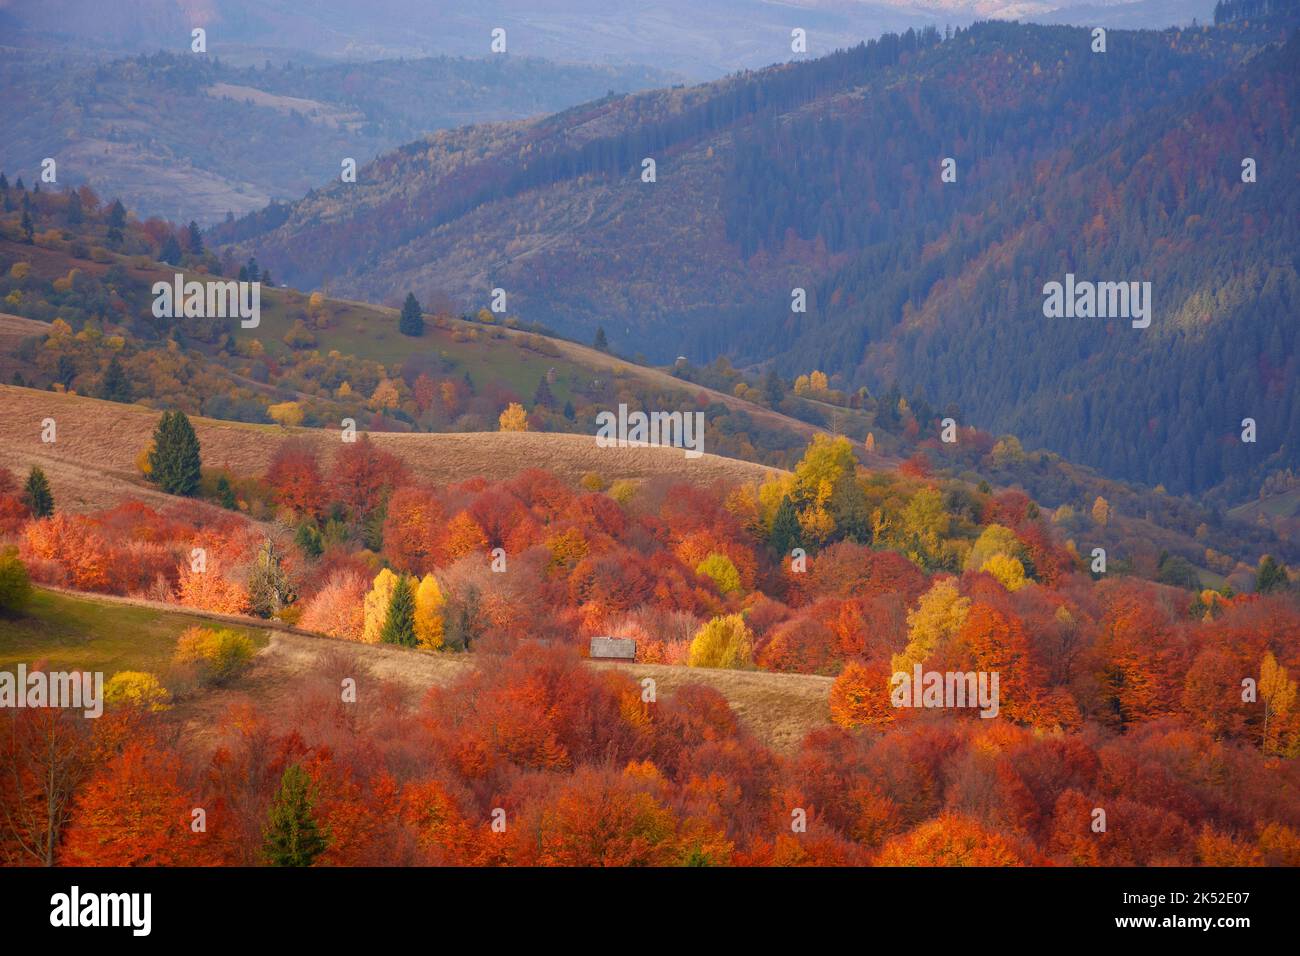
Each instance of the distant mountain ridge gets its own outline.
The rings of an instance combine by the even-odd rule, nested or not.
[[[570,63],[649,66],[681,74],[697,82],[791,58],[791,29],[806,30],[808,55],[819,56],[889,31],[967,25],[978,18],[1021,18],[1048,22],[1101,23],[1108,26],[1159,27],[1209,20],[1214,0],[1096,0],[1086,8],[1065,0],[728,0],[654,0],[480,0],[472,5],[450,0],[265,0],[113,0],[6,0],[0,4],[0,34],[10,34],[13,44],[76,46],[129,53],[184,48],[193,25],[208,29],[210,49],[224,58],[260,64],[263,57],[302,61],[304,56],[366,60],[406,57],[486,55],[492,29],[506,29],[510,54]]]
[[[615,91],[624,92],[665,85],[675,77],[653,68],[565,65],[529,58],[434,58],[356,63],[320,62],[239,67],[216,55],[198,55],[183,50],[117,58],[38,50],[10,50],[0,57],[0,77],[6,96],[6,134],[0,141],[0,170],[35,171],[46,156],[59,162],[60,180],[119,196],[136,214],[209,224],[267,206],[269,201],[297,198],[324,180],[339,177],[344,157],[363,164],[381,153],[435,129],[544,114]]]

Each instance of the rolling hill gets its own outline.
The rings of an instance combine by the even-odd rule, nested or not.
[[[660,361],[725,357],[743,367],[772,364],[786,377],[820,368],[844,389],[882,392],[894,381],[981,429],[1011,433],[1111,475],[1230,502],[1251,496],[1270,472],[1300,463],[1300,393],[1285,386],[1294,375],[1295,225],[1296,64],[1300,41],[1283,42],[1298,19],[1290,6],[1277,16],[1174,31],[1110,31],[1106,53],[1092,53],[1087,29],[982,22],[945,40],[936,32],[890,36],[836,54],[693,87],[608,98],[528,123],[479,126],[436,134],[376,159],[354,185],[337,185],[214,231],[240,259],[251,254],[293,284],[391,304],[404,288],[478,310],[499,287],[521,317],[585,339],[602,324],[615,347]],[[1106,320],[1045,323],[1041,289],[1073,272],[1102,281],[1151,281],[1156,320],[1143,332]],[[1259,442],[1246,447],[1234,437],[1247,415],[1260,422]],[[957,160],[957,182],[940,181],[945,156]],[[791,312],[793,289],[807,291],[807,313]],[[1254,183],[1241,182],[1243,156],[1261,171]],[[641,181],[643,158],[656,159],[655,182]]]
[[[136,455],[148,444],[159,414],[143,407],[118,405],[91,398],[0,385],[0,437],[5,449],[5,465],[23,470],[38,464],[48,473],[57,501],[71,510],[95,510],[132,497],[154,502],[173,501],[142,480],[135,465]],[[521,432],[490,432],[458,434],[372,433],[372,441],[401,458],[421,480],[445,485],[476,475],[494,480],[511,477],[528,468],[544,468],[573,483],[589,472],[612,478],[647,479],[662,475],[706,484],[760,479],[772,470],[763,466],[709,454],[687,460],[680,449],[643,447],[599,448],[592,436]],[[250,478],[262,475],[280,443],[290,436],[305,439],[328,459],[340,444],[340,431],[193,419],[206,465]],[[41,421],[52,417],[57,425],[57,441],[47,444],[40,441]]]
[[[231,259],[186,252],[181,266],[156,261],[172,230],[157,233],[124,213],[121,238],[111,237],[112,208],[85,206],[77,223],[71,194],[10,189],[4,198],[13,211],[0,217],[0,298],[17,311],[0,323],[0,377],[42,390],[11,392],[23,455],[42,456],[71,489],[63,503],[91,510],[128,494],[148,499],[154,490],[139,481],[134,460],[159,409],[174,408],[206,419],[232,421],[210,446],[223,454],[207,463],[238,477],[257,477],[286,432],[271,424],[273,415],[295,409],[312,434],[332,443],[343,417],[412,448],[463,449],[467,456],[454,467],[503,475],[495,450],[513,441],[532,464],[556,463],[572,479],[592,470],[605,479],[649,474],[640,462],[591,455],[596,414],[625,402],[634,409],[702,409],[706,423],[706,452],[745,462],[791,469],[817,430],[848,435],[859,461],[874,470],[906,467],[1025,491],[1032,499],[1065,515],[1087,513],[1102,496],[1115,516],[1104,537],[1109,548],[1138,549],[1153,569],[1163,553],[1183,556],[1211,580],[1267,552],[1293,561],[1296,537],[1265,514],[1243,522],[1186,497],[1111,480],[1050,453],[1024,450],[1017,440],[963,428],[959,442],[945,445],[930,435],[944,412],[893,391],[879,397],[793,389],[770,377],[758,383],[721,361],[702,368],[680,360],[667,371],[554,336],[509,315],[457,318],[441,310],[427,316],[423,336],[401,335],[396,309],[267,286],[258,328],[245,330],[228,321],[159,319],[152,316],[150,287],[180,270],[191,276],[236,270]],[[86,408],[80,418],[132,421],[125,449],[50,460],[51,448],[33,446],[32,408],[73,393],[134,404],[124,419],[119,405]],[[565,434],[498,438],[497,416],[511,402],[527,407],[530,432]],[[660,470],[711,482],[719,473],[669,455]],[[21,241],[19,210],[30,208],[40,229],[30,244]],[[232,433],[248,447],[231,449]],[[120,384],[106,388],[116,366]]]
[[[212,687],[181,702],[176,718],[200,738],[209,730],[221,710],[242,699],[255,699],[264,707],[292,707],[295,681],[322,670],[331,656],[344,658],[360,681],[382,682],[405,694],[410,704],[418,704],[432,687],[445,686],[476,667],[492,666],[492,655],[453,655],[345,641],[254,618],[206,613],[157,602],[39,588],[24,616],[0,619],[0,670],[42,659],[57,668],[102,670],[108,677],[122,669],[165,674],[182,631],[193,626],[221,627],[249,636],[259,650],[250,671],[228,687]],[[638,679],[653,677],[660,693],[670,694],[688,683],[715,688],[726,698],[742,724],[762,742],[781,752],[792,752],[810,730],[829,725],[828,695],[833,679],[822,676],[591,661],[589,667],[627,670]]]

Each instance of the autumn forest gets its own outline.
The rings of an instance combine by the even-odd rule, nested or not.
[[[617,906],[561,884],[455,884],[456,877],[548,868],[720,868],[690,892],[711,892],[744,870],[872,879],[873,904],[928,920],[938,898],[968,918],[994,904],[1117,928],[1130,912],[1176,920],[1263,914],[1232,894],[1300,862],[1300,395],[1297,383],[1296,104],[1300,6],[1288,0],[1222,0],[1206,20],[1174,21],[1161,4],[1119,4],[1142,28],[1064,25],[1061,3],[1020,24],[1015,5],[885,4],[907,27],[825,50],[798,24],[778,32],[767,66],[696,82],[634,60],[506,58],[505,39],[484,26],[484,50],[423,60],[353,24],[346,53],[313,52],[263,4],[218,0],[191,36],[190,11],[120,0],[141,25],[186,23],[174,50],[87,46],[16,4],[14,46],[0,45],[1,95],[18,109],[0,144],[0,874],[33,899],[41,925],[149,928],[142,909],[108,917],[91,891],[146,887],[162,922],[184,911],[183,893],[273,912],[374,911],[380,894],[409,893],[385,868],[425,867],[440,907],[506,892],[641,919],[650,896]],[[1144,281],[1156,289],[1149,329],[1137,314],[1051,316],[1042,296],[1070,273],[1133,305]],[[1231,891],[1211,909],[1125,909],[1162,872],[1170,890]],[[1112,880],[1087,899],[1054,889],[1086,873]],[[307,866],[356,876],[349,886],[298,882]],[[68,69],[41,110],[44,71],[62,55]],[[1032,868],[1042,884],[1006,891],[1010,868]],[[906,866],[936,883],[889,883]],[[266,47],[222,36],[265,29]]]

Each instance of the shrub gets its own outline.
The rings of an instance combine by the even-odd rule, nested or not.
[[[733,614],[713,618],[697,633],[691,644],[688,661],[690,667],[738,668],[750,666],[752,659],[752,636],[741,615]]]
[[[124,704],[156,712],[169,708],[170,694],[153,674],[145,672],[125,671],[114,674],[104,686],[104,699],[106,704]]]
[[[193,665],[198,668],[200,682],[219,685],[234,679],[247,665],[256,651],[251,638],[227,629],[216,631],[195,626],[186,630],[178,641],[174,662],[183,665]]]
[[[725,595],[741,591],[741,582],[739,573],[733,562],[725,555],[715,552],[711,552],[695,568],[696,573],[712,580],[721,594]]]
[[[29,602],[32,590],[26,566],[18,555],[17,548],[10,546],[0,553],[0,612],[19,612]]]

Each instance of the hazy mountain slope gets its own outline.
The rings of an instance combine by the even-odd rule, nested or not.
[[[602,100],[540,122],[445,132],[382,157],[354,188],[331,187],[294,206],[217,232],[297,284],[320,283],[359,298],[394,302],[405,289],[453,295],[469,309],[483,306],[494,286],[508,290],[512,311],[583,338],[603,323],[618,346],[661,361],[728,354],[741,363],[773,359],[786,375],[821,367],[844,384],[883,390],[894,378],[983,427],[1019,432],[1108,472],[1181,491],[1209,488],[1233,474],[1256,483],[1268,469],[1296,462],[1294,402],[1269,406],[1270,428],[1244,460],[1217,446],[1236,412],[1165,401],[1185,375],[1218,380],[1217,393],[1255,409],[1293,353],[1287,322],[1294,267],[1283,251],[1296,229],[1284,160],[1295,132],[1289,53],[1257,54],[1286,35],[1287,20],[1165,33],[1112,31],[1107,54],[1092,54],[1086,29],[984,23],[943,43],[938,35],[893,37],[810,63],[788,65],[704,86]],[[1076,266],[1102,280],[1154,279],[1159,290],[1155,330],[1118,348],[1138,361],[1159,351],[1159,378],[1140,377],[1154,403],[1139,420],[1124,405],[1130,370],[1104,357],[1111,330],[1101,321],[1072,326],[1067,350],[1042,322],[1041,286]],[[1067,416],[1045,411],[1070,373],[1101,384],[1089,408]],[[1252,320],[1268,354],[1262,366],[1244,354],[1251,341],[1233,333],[1229,314]],[[1212,359],[1223,336],[1238,346],[1234,383]],[[1197,350],[1171,352],[1166,336],[1204,324]],[[1223,126],[1237,88],[1254,106],[1232,134]],[[1252,154],[1270,174],[1243,191],[1238,163]],[[1177,270],[1130,276],[1153,246]],[[1184,162],[1177,129],[1196,128],[1201,146]],[[958,158],[958,183],[940,183],[939,161]],[[808,314],[789,311],[794,287],[808,289]],[[640,181],[641,158],[657,159],[657,183]],[[995,265],[1015,275],[994,282]]]
[[[7,0],[0,4],[0,22],[16,42],[69,44],[134,52],[184,48],[192,25],[205,26],[213,52],[248,63],[260,63],[262,56],[377,58],[432,55],[475,56],[487,53],[491,29],[506,28],[509,53],[573,62],[647,65],[679,72],[695,80],[710,79],[738,69],[760,67],[791,58],[790,30],[798,26],[807,31],[808,55],[818,56],[887,32],[927,26],[965,26],[979,17],[1135,27],[1161,27],[1210,20],[1215,0],[1099,0],[1089,5],[1056,0],[715,0],[659,0],[651,4],[620,0],[487,0],[471,5],[443,0],[376,0],[360,5],[344,0],[114,0],[111,9],[99,0]]]
[[[229,212],[240,214],[265,206],[269,200],[297,198],[324,181],[338,179],[345,156],[363,164],[381,152],[436,129],[472,123],[541,115],[615,91],[635,90],[668,83],[670,75],[649,68],[558,65],[527,58],[443,58],[359,63],[235,68],[214,54],[160,53],[117,60],[59,52],[12,50],[0,57],[0,81],[6,100],[5,136],[0,139],[0,168],[34,182],[45,156],[58,161],[59,183],[84,184],[119,197],[140,216],[159,215],[178,221],[217,222]]]

